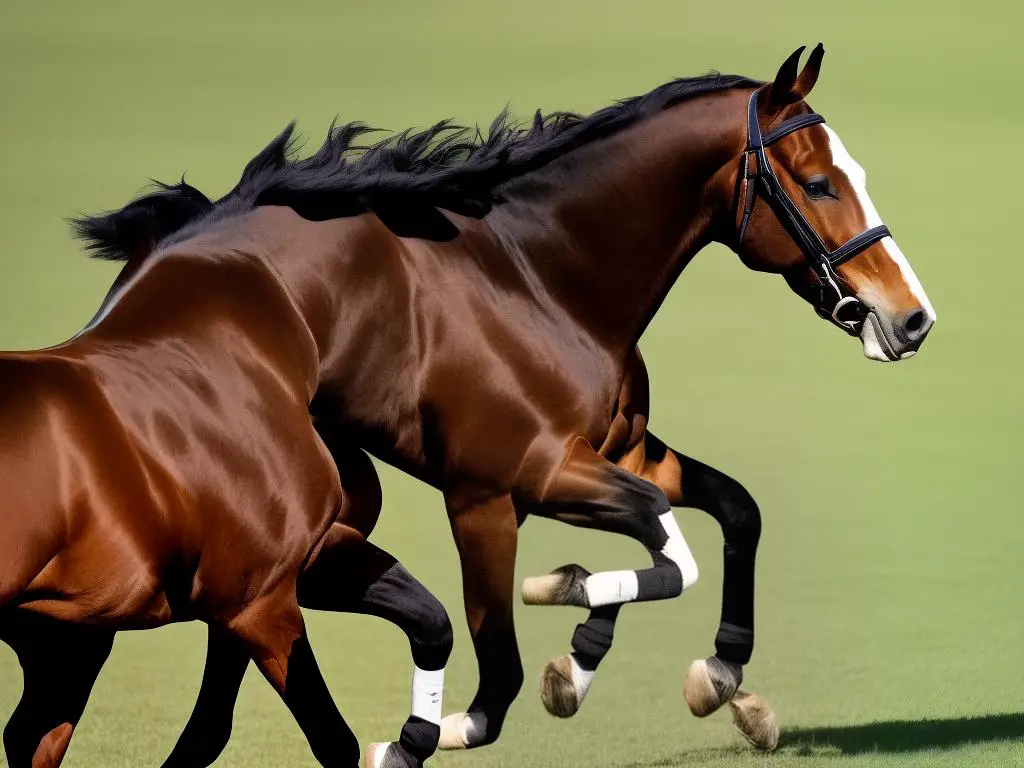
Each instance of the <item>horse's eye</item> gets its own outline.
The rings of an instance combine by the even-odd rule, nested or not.
[[[804,182],[803,186],[808,196],[814,199],[821,199],[827,197],[834,199],[839,199],[836,191],[829,178],[824,175],[815,175]]]

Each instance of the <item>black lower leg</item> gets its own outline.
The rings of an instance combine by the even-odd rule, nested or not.
[[[754,647],[754,609],[753,594],[754,572],[754,550],[726,542],[724,549],[723,603],[720,624],[715,640],[716,654],[725,661],[743,665],[749,662]]]
[[[722,528],[724,540],[724,568],[721,622],[716,638],[716,654],[724,661],[743,666],[750,661],[754,643],[754,595],[756,554],[761,528],[760,513],[755,501],[742,485],[718,470],[677,453],[681,465],[685,491],[684,504],[704,510],[714,518]]]
[[[303,635],[293,643],[288,660],[288,671],[282,697],[306,737],[314,756],[323,766],[353,768],[359,764],[360,750],[357,739],[336,707],[318,667],[307,638]]]
[[[453,636],[451,624],[443,605],[390,554],[365,540],[361,539],[336,546],[325,547],[317,559],[300,577],[298,583],[298,602],[305,608],[378,616],[398,626],[409,638],[414,662],[419,668],[430,671],[444,669],[452,648]]]
[[[432,671],[444,669],[451,653],[453,642],[453,631],[447,612],[439,601],[399,563],[395,562],[393,566],[381,575],[366,591],[361,601],[361,612],[385,618],[403,630],[409,639],[411,651],[415,665],[421,670]]]
[[[595,671],[610,649],[613,641],[614,626],[622,605],[610,605],[592,609],[586,622],[577,625],[572,639],[573,657],[580,668],[586,671]]]
[[[163,768],[204,768],[214,763],[226,746],[231,734],[234,708],[249,659],[248,651],[236,638],[219,626],[211,624],[208,629],[207,655],[200,692],[189,720],[170,755],[163,764]]]
[[[368,588],[362,600],[362,611],[387,619],[401,628],[409,639],[412,656],[418,671],[430,672],[444,670],[451,652],[453,643],[452,627],[443,605],[397,561]],[[402,728],[399,740],[389,749],[396,751],[401,763],[406,766],[419,766],[436,752],[440,737],[440,724],[427,719],[414,711],[422,697],[414,691],[414,710]],[[422,702],[420,706],[430,708],[432,703]]]
[[[378,616],[398,626],[408,637],[414,663],[419,670],[430,672],[444,670],[451,652],[453,641],[452,627],[443,605],[392,556],[364,539],[353,538],[324,549],[316,561],[299,577],[298,600],[305,607]],[[385,764],[419,765],[436,751],[440,734],[440,727],[414,712],[403,727],[399,741],[391,745]]]
[[[395,751],[395,763],[400,763],[404,768],[408,766],[420,766],[435,753],[440,736],[440,726],[414,715],[408,718],[401,731],[400,740],[389,747],[389,753]],[[387,759],[383,765],[388,765]]]
[[[16,651],[24,673],[24,692],[2,735],[9,765],[13,768],[33,765],[33,758],[42,739],[56,728],[65,725],[74,728],[82,716],[93,685],[112,648],[114,633],[85,626],[66,624],[48,618],[25,614],[8,616],[0,636]]]
[[[474,637],[474,645],[478,661],[479,679],[478,691],[467,711],[473,715],[476,727],[482,729],[483,734],[476,745],[492,744],[501,732],[509,708],[521,689],[524,679],[524,675],[515,634],[506,627],[491,628],[485,624]]]

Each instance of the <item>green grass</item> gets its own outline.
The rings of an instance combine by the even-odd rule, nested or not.
[[[714,68],[768,78],[793,47],[823,39],[829,51],[813,101],[869,173],[872,195],[928,290],[940,319],[921,355],[896,367],[868,363],[856,343],[821,321],[777,279],[747,272],[724,248],[710,248],[688,269],[642,343],[653,381],[653,429],[671,443],[742,478],[762,505],[765,522],[758,585],[758,645],[747,683],[774,702],[786,744],[774,757],[752,754],[721,714],[700,722],[687,713],[679,688],[688,661],[711,652],[720,596],[720,534],[698,511],[677,513],[702,568],[702,583],[680,602],[627,608],[611,653],[582,712],[570,723],[551,720],[536,699],[536,677],[546,659],[565,652],[578,612],[522,608],[517,615],[528,680],[499,745],[476,753],[438,756],[436,766],[775,767],[1024,766],[1024,605],[1020,597],[1024,496],[1020,482],[1022,338],[1020,226],[1021,13],[1013,2],[646,2],[349,2],[0,3],[0,4],[0,349],[46,346],[69,336],[88,321],[116,270],[88,260],[68,237],[61,216],[121,205],[151,176],[170,180],[186,169],[192,182],[212,195],[230,188],[245,161],[293,116],[316,143],[333,114],[397,129],[450,116],[487,121],[508,101],[523,115],[535,107],[587,110],[677,76]],[[203,628],[192,625],[120,636],[68,756],[68,766],[157,766],[187,718],[202,667]],[[394,628],[368,618],[310,616],[314,644],[337,699],[363,742],[394,737],[407,712],[410,662],[404,640]],[[475,665],[463,622],[457,564],[439,496],[385,467],[386,506],[378,537],[445,601],[459,629],[449,676],[447,711],[465,706],[475,687]],[[256,767],[312,764],[297,728],[264,682],[251,673],[243,691],[233,739],[220,765]],[[637,547],[610,537],[531,520],[521,532],[521,576],[576,560],[593,569],[643,563]],[[0,649],[0,717],[6,719],[21,690],[14,654]]]

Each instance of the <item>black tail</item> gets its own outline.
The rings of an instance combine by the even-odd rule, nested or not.
[[[74,236],[86,242],[86,247],[94,258],[118,261],[127,261],[134,257],[146,255],[162,240],[213,209],[213,203],[201,192],[183,181],[178,184],[168,185],[157,182],[158,190],[135,200],[119,210],[97,215],[72,218],[70,223]]]

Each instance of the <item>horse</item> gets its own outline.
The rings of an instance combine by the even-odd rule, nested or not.
[[[676,80],[586,117],[558,112],[519,129],[500,115],[484,140],[445,122],[352,152],[350,141],[364,130],[358,123],[333,127],[322,149],[306,160],[286,161],[290,127],[261,154],[276,158],[204,213],[160,239],[153,254],[124,283],[123,291],[161,265],[241,253],[268,266],[285,286],[320,355],[314,410],[368,452],[442,491],[462,565],[466,610],[479,666],[479,690],[467,710],[443,719],[442,748],[472,748],[495,742],[523,680],[512,618],[517,527],[531,514],[631,536],[652,557],[652,568],[591,574],[576,565],[525,581],[522,594],[528,603],[584,606],[591,614],[574,632],[571,654],[548,663],[541,692],[551,713],[569,715],[578,709],[605,654],[622,604],[676,597],[696,583],[698,567],[670,510],[675,505],[704,509],[721,524],[725,541],[722,613],[713,656],[690,665],[685,690],[690,710],[702,717],[730,702],[743,732],[760,747],[773,748],[779,735],[767,702],[738,690],[754,644],[754,564],[761,522],[757,504],[738,481],[667,446],[647,429],[650,398],[636,342],[686,265],[711,240],[727,244],[750,269],[780,275],[819,315],[859,341],[867,358],[891,362],[914,356],[935,323],[935,311],[867,194],[865,173],[805,99],[817,81],[824,52],[820,43],[800,70],[801,47],[786,59],[771,83],[719,74]],[[208,673],[202,691],[222,691]]]
[[[216,670],[219,675],[241,675],[251,658],[283,699],[321,765],[356,766],[360,747],[333,701],[310,648],[297,596],[317,608],[379,614],[400,625],[410,637],[414,660],[412,711],[398,741],[371,745],[366,755],[372,766],[422,766],[439,741],[444,668],[452,646],[451,626],[442,605],[391,556],[370,544],[355,528],[334,524],[345,509],[374,490],[365,483],[366,454],[354,453],[340,432],[316,433],[309,410],[318,375],[317,346],[278,277],[265,264],[235,253],[227,258],[164,258],[126,284],[82,332],[66,342],[41,351],[0,353],[4,461],[0,467],[0,491],[5,501],[0,524],[0,638],[14,649],[24,672],[24,693],[2,735],[11,768],[54,768],[61,763],[117,630],[154,628],[174,621],[204,620],[216,642],[232,649],[235,667]]]

